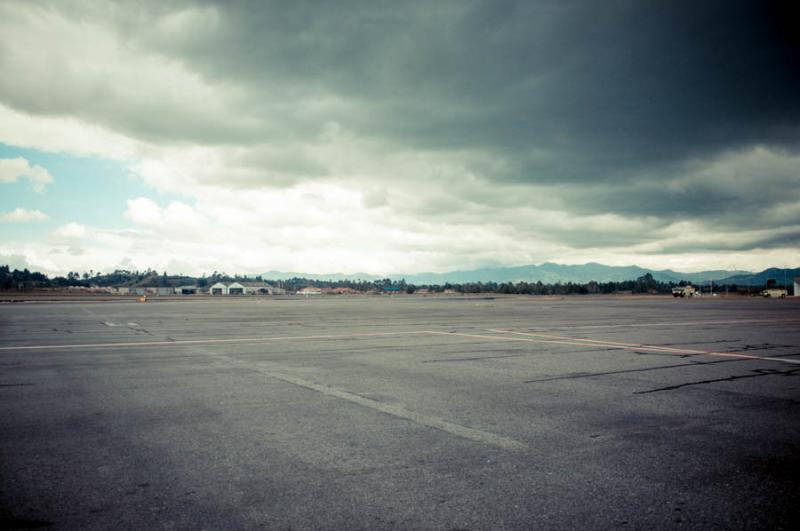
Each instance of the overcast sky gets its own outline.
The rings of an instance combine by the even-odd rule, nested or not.
[[[0,262],[52,272],[151,267],[176,273],[288,271],[366,273],[438,271],[553,261],[563,263],[597,262],[685,270],[800,266],[800,10],[786,1],[613,1],[229,2],[0,1]]]

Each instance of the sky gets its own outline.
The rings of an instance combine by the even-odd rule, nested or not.
[[[592,262],[688,271],[800,266],[800,44],[800,9],[788,1],[475,1],[365,2],[159,1],[4,1],[0,2],[0,263],[53,273],[151,268],[185,275],[218,272],[256,274],[272,270],[318,273],[411,273],[554,262],[570,264]]]

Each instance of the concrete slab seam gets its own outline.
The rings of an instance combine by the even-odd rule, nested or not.
[[[484,444],[495,446],[505,450],[525,450],[527,445],[514,439],[461,425],[441,418],[412,411],[402,406],[384,403],[349,392],[306,380],[301,378],[253,364],[243,362],[227,357],[218,357],[223,360],[234,365],[245,367],[275,379],[353,403],[415,423],[419,425],[440,430],[456,436]]]

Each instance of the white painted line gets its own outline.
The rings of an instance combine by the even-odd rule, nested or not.
[[[800,319],[791,318],[785,319],[751,319],[729,320],[696,321],[686,322],[670,322],[648,323],[607,324],[601,325],[578,325],[568,327],[571,329],[584,329],[607,328],[643,327],[696,326],[727,324],[775,323],[787,323],[800,322]]]
[[[38,350],[90,349],[97,348],[125,348],[236,343],[258,343],[263,342],[334,339],[352,339],[366,337],[374,337],[427,334],[432,335],[455,336],[498,341],[510,341],[552,344],[564,344],[576,346],[589,346],[594,345],[628,350],[697,355],[704,355],[745,359],[775,361],[792,364],[800,364],[800,360],[786,358],[764,357],[743,354],[714,352],[689,349],[677,349],[652,345],[641,345],[626,343],[607,342],[548,335],[518,332],[498,329],[490,329],[491,332],[514,335],[514,337],[479,334],[422,330],[418,331],[380,332],[367,333],[296,336],[257,337],[243,338],[211,338],[191,340],[94,343],[51,345],[25,345],[0,347],[0,352]],[[108,326],[118,326],[112,323]]]
[[[785,358],[765,357],[735,353],[719,352],[691,349],[678,349],[670,347],[663,347],[652,345],[613,342],[574,338],[544,334],[518,332],[509,330],[491,329],[491,332],[510,334],[521,336],[530,337],[532,342],[553,343],[562,342],[566,344],[589,346],[595,345],[637,351],[647,351],[669,353],[677,355],[702,355],[753,360],[763,360],[795,364],[800,364],[800,360]],[[539,337],[544,338],[539,341]]]
[[[640,343],[628,343],[606,340],[595,340],[560,336],[549,334],[519,332],[507,329],[489,329],[489,331],[497,333],[512,334],[529,337],[560,340],[566,340],[584,343],[595,344],[601,346],[612,346],[621,348],[632,347],[639,349],[657,350],[665,352],[686,353],[696,353],[701,354],[707,352],[705,351],[686,349],[681,349],[665,346],[638,344]]]
[[[239,338],[212,338],[192,340],[159,341],[139,342],[121,342],[53,345],[28,345],[0,347],[0,351],[37,350],[47,350],[101,348],[138,347],[157,346],[190,345],[236,343],[254,343],[276,341],[333,339],[343,339],[367,337],[376,337],[402,335],[415,335],[427,333],[423,331],[399,331],[397,332],[383,332],[329,335],[287,336]]]
[[[514,439],[454,423],[439,417],[422,414],[408,409],[402,406],[384,403],[342,390],[313,382],[281,372],[277,372],[254,364],[244,363],[229,357],[224,357],[225,360],[235,365],[240,365],[259,372],[269,377],[344,400],[427,427],[437,429],[454,435],[481,443],[495,446],[507,450],[521,450],[526,449],[527,445]]]
[[[800,360],[794,359],[785,358],[765,357],[758,357],[755,359],[760,359],[764,360],[780,362],[794,364],[800,364]],[[719,353],[714,353],[711,355],[722,355]]]
[[[651,347],[647,346],[637,347],[626,346],[621,344],[588,344],[576,341],[570,338],[560,339],[540,339],[529,337],[523,337],[495,336],[479,334],[471,334],[452,332],[428,332],[432,334],[457,336],[500,341],[513,341],[533,343],[554,344],[561,344],[575,346],[603,346],[609,348],[643,351],[650,351],[662,353],[670,353],[679,354],[676,352],[668,352],[656,347]],[[524,334],[507,331],[498,332],[506,334]]]
[[[538,341],[526,338],[503,336],[494,336],[482,334],[476,334],[455,332],[433,331],[427,331],[426,333],[435,335],[463,337],[483,339],[488,339],[498,341],[536,342],[537,343],[558,343],[555,341]]]

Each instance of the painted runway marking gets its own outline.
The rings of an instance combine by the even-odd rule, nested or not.
[[[416,335],[428,333],[424,331],[399,331],[397,332],[376,332],[368,333],[294,336],[257,337],[245,338],[213,338],[190,340],[155,341],[141,342],[120,342],[52,345],[29,345],[0,347],[0,351],[37,350],[76,349],[83,348],[106,348],[185,345],[220,344],[231,343],[254,343],[276,341],[359,338],[364,337],[375,337],[405,335]]]
[[[729,353],[690,349],[682,349],[652,345],[595,340],[576,338],[546,334],[530,333],[499,329],[490,329],[491,332],[507,334],[529,338],[534,342],[552,343],[557,342],[563,342],[567,344],[590,346],[602,346],[637,351],[643,351],[660,352],[678,355],[700,355],[755,360],[763,360],[794,364],[800,364],[800,360],[787,358],[765,357],[734,353]]]
[[[567,340],[601,346],[611,346],[621,348],[634,347],[637,349],[644,349],[678,353],[703,353],[706,351],[697,351],[689,349],[682,349],[665,346],[638,344],[640,343],[628,343],[606,340],[595,340],[580,338],[576,338],[547,334],[528,332],[519,332],[506,329],[489,329],[489,331],[497,333],[521,335],[520,336],[541,338],[557,340]]]
[[[618,328],[633,327],[652,327],[679,326],[683,327],[688,326],[694,326],[732,324],[740,324],[763,323],[771,324],[774,323],[787,323],[800,322],[800,319],[787,318],[789,319],[751,319],[729,320],[696,321],[688,322],[674,322],[642,323],[611,324],[595,325],[578,325],[568,327],[572,329]],[[564,327],[555,327],[559,329]]]
[[[792,364],[800,364],[800,360],[786,358],[764,357],[742,354],[717,352],[650,345],[592,340],[546,334],[530,333],[501,329],[488,329],[492,333],[506,334],[503,336],[427,330],[388,332],[378,332],[347,334],[327,334],[300,336],[252,337],[248,338],[211,338],[192,340],[178,340],[131,342],[94,343],[49,345],[25,345],[0,347],[0,352],[38,350],[84,349],[107,348],[128,348],[162,346],[215,344],[241,344],[267,342],[336,339],[354,339],[358,338],[409,335],[427,335],[454,336],[497,341],[512,341],[533,343],[562,344],[577,346],[600,346],[608,348],[665,353],[679,355],[703,355],[744,359],[773,361]],[[118,326],[113,323],[105,322],[109,326]]]
[[[234,365],[241,366],[254,370],[269,377],[324,394],[344,400],[430,428],[434,428],[454,435],[481,443],[495,446],[507,450],[521,450],[526,449],[527,445],[514,439],[454,423],[439,417],[423,414],[407,409],[403,406],[384,403],[349,392],[313,382],[281,372],[276,371],[253,364],[243,362],[227,357],[221,358]]]
[[[488,331],[505,334],[516,334],[512,337],[506,336],[495,336],[483,334],[472,334],[453,332],[428,332],[432,334],[457,336],[480,339],[484,339],[506,341],[513,341],[533,343],[556,344],[561,344],[575,346],[602,346],[607,348],[657,352],[664,353],[672,353],[679,354],[676,352],[665,351],[662,347],[649,346],[633,347],[628,345],[616,343],[598,343],[588,344],[572,338],[547,339],[543,338],[527,337],[515,337],[518,335],[526,336],[530,334],[501,330],[491,329]]]

